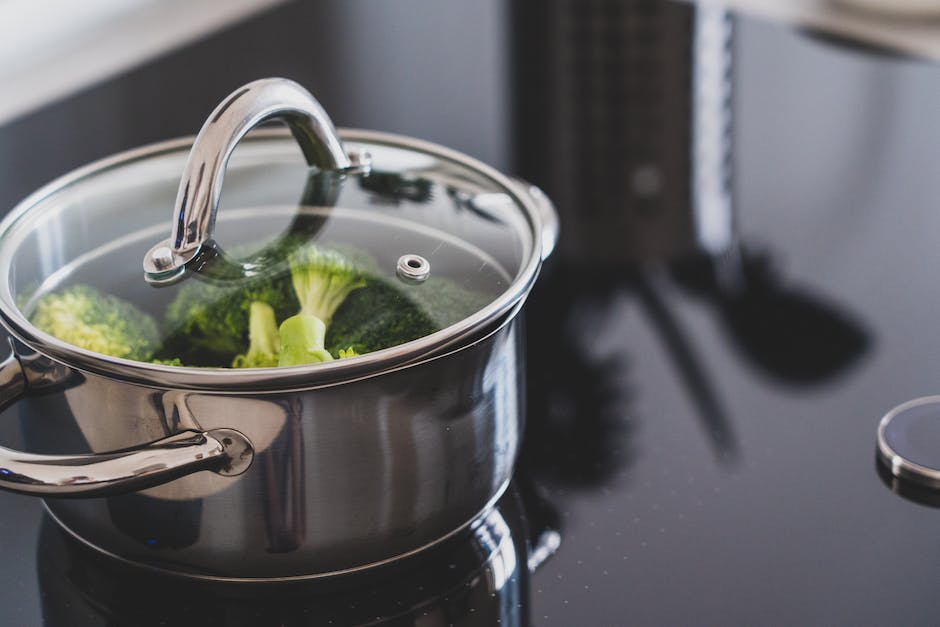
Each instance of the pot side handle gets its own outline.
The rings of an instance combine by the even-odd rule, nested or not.
[[[214,429],[204,432],[193,430],[177,433],[165,438],[133,448],[107,453],[60,455],[31,454],[0,447],[0,489],[23,494],[47,497],[89,497],[108,496],[152,487],[200,470],[210,470],[230,477],[246,471],[253,459],[252,445],[244,435],[232,429]],[[14,351],[0,363],[0,409],[5,409],[24,396],[28,387],[26,375]]]

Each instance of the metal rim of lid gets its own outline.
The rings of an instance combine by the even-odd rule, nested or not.
[[[534,199],[525,196],[511,179],[490,166],[457,151],[429,142],[405,136],[377,131],[339,128],[338,133],[342,141],[416,150],[466,167],[492,180],[522,209],[530,230],[531,251],[510,285],[487,305],[468,317],[434,333],[403,344],[352,358],[310,365],[279,368],[230,369],[220,368],[189,368],[135,361],[104,355],[73,346],[35,328],[17,308],[6,275],[0,282],[0,321],[13,336],[34,350],[76,369],[136,384],[198,391],[240,393],[278,392],[329,386],[369,377],[403,367],[407,367],[459,350],[502,327],[515,316],[535,282],[541,266],[543,245],[540,213]],[[0,223],[0,243],[13,225],[28,217],[29,211],[47,197],[102,172],[189,148],[196,137],[190,136],[147,145],[119,153],[91,163],[54,180],[18,203]],[[242,141],[294,140],[286,129],[257,129]]]
[[[917,398],[898,405],[885,414],[879,423],[877,431],[877,448],[879,460],[883,463],[893,476],[899,479],[934,489],[940,489],[940,469],[935,469],[914,462],[904,457],[891,446],[886,437],[886,430],[890,423],[899,415],[913,408],[936,403],[940,409],[940,395]]]

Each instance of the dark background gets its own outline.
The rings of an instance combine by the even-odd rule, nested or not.
[[[874,439],[877,420],[895,404],[940,390],[940,289],[937,285],[940,182],[940,69],[929,63],[821,39],[791,27],[738,18],[733,45],[730,153],[735,219],[747,276],[743,290],[728,294],[715,286],[714,271],[728,255],[704,256],[691,245],[691,85],[690,28],[697,16],[688,6],[645,2],[449,3],[400,1],[291,3],[0,128],[0,203],[7,208],[36,187],[80,164],[138,144],[194,133],[218,100],[243,82],[270,74],[290,77],[311,88],[338,125],[382,129],[437,141],[529,178],[553,193],[562,214],[563,242],[528,308],[530,385],[529,431],[520,471],[535,481],[561,520],[562,548],[529,580],[528,612],[535,624],[930,624],[937,621],[940,512],[893,495],[876,474]],[[39,625],[42,605],[34,562],[41,505],[28,497],[0,496],[0,624]],[[657,194],[636,194],[635,168],[652,166],[661,175]]]

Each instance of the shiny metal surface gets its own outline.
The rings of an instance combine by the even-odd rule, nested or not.
[[[43,520],[38,551],[39,582],[43,592],[43,622],[51,627],[107,624],[134,625],[421,625],[425,627],[455,625],[505,626],[529,626],[529,574],[525,566],[541,547],[533,544],[533,516],[518,485],[510,488],[498,503],[461,536],[412,559],[378,570],[333,581],[254,586],[184,580],[130,567],[90,552],[56,527],[50,519]]]
[[[211,236],[225,165],[235,145],[257,122],[282,116],[300,142],[309,163],[336,169],[367,164],[369,147],[390,146],[454,162],[492,180],[510,202],[520,261],[515,276],[506,275],[507,288],[485,307],[453,325],[412,342],[359,357],[310,366],[256,369],[182,368],[111,358],[72,347],[33,328],[15,303],[13,284],[22,235],[38,227],[54,229],[60,216],[30,224],[30,208],[59,189],[155,155],[190,149],[188,140],[142,149],[96,164],[57,181],[22,203],[0,226],[0,313],[12,334],[26,345],[22,353],[30,367],[27,379],[53,382],[24,395],[20,407],[26,444],[31,453],[68,465],[92,459],[128,470],[112,453],[153,441],[159,457],[139,457],[148,465],[131,464],[137,488],[150,476],[169,476],[170,469],[214,468],[218,474],[200,472],[130,494],[78,500],[49,499],[46,506],[59,523],[87,544],[121,559],[188,576],[216,580],[274,580],[324,577],[379,565],[422,550],[469,527],[489,509],[509,483],[520,439],[523,405],[519,340],[516,317],[557,235],[557,219],[548,200],[464,155],[424,142],[373,132],[345,131],[342,137],[356,144],[349,161],[325,114],[307,92],[290,82],[274,79],[250,84],[221,104],[194,142],[181,186],[171,240],[156,245],[148,268],[158,280],[169,279]],[[210,446],[197,452],[199,467],[171,444],[192,444],[199,433]],[[112,476],[66,477],[65,483],[98,485]],[[22,394],[20,379],[10,376],[10,388]],[[181,455],[165,461],[168,450]],[[79,456],[60,457],[78,449]]]
[[[527,249],[525,261],[506,289],[490,303],[472,315],[439,331],[410,342],[357,357],[312,365],[280,368],[249,369],[184,368],[128,360],[102,355],[74,347],[36,329],[18,308],[12,291],[10,269],[15,262],[17,250],[4,238],[22,221],[29,222],[29,209],[63,188],[79,184],[103,171],[114,170],[164,154],[190,150],[193,138],[178,139],[133,150],[99,161],[58,179],[21,202],[0,224],[0,268],[4,272],[0,285],[0,318],[11,334],[41,354],[82,372],[89,372],[137,384],[196,391],[242,393],[248,390],[261,392],[299,390],[372,376],[449,352],[474,341],[517,311],[524,302],[536,280],[546,251],[553,250],[558,231],[558,219],[551,205],[532,195],[512,180],[490,167],[461,153],[427,142],[382,132],[341,129],[339,135],[352,152],[368,145],[390,146],[425,153],[472,168],[501,186],[523,212],[530,233],[531,251]],[[292,141],[286,131],[262,129],[252,133],[243,141],[279,139]],[[59,228],[55,222],[47,228]]]
[[[713,255],[725,254],[736,245],[738,238],[734,204],[731,192],[733,161],[731,154],[731,138],[733,119],[732,104],[733,98],[732,71],[734,39],[733,18],[720,7],[704,7],[696,13],[691,39],[692,49],[691,115],[690,146],[691,153],[690,204],[695,242],[699,249]]]
[[[134,494],[85,499],[47,500],[48,510],[70,531],[92,546],[130,561],[199,578],[223,580],[308,578],[334,575],[387,562],[428,547],[466,527],[490,507],[511,477],[521,432],[523,398],[517,318],[511,316],[487,336],[455,352],[379,376],[311,390],[282,393],[213,394],[135,385],[88,373],[64,389],[24,398],[20,405],[24,437],[30,451],[76,450],[93,453],[110,451],[188,431],[239,430],[252,442],[255,459],[248,471],[233,478],[202,471]]]
[[[146,281],[159,285],[174,282],[182,278],[185,265],[194,259],[213,232],[226,166],[235,147],[248,132],[260,124],[273,119],[284,121],[298,142],[309,165],[326,170],[345,170],[353,166],[328,115],[309,92],[293,81],[277,78],[256,80],[238,89],[219,104],[206,121],[195,140],[183,173],[172,217],[170,238],[157,244],[145,255],[143,263]],[[357,160],[362,168],[363,154],[357,153]]]
[[[204,470],[213,470],[224,476],[233,476],[245,471],[250,464],[251,448],[237,431],[220,429],[207,432],[185,431],[130,450],[117,453],[103,453],[72,455],[27,454],[0,447],[0,488],[24,494],[56,497],[77,496],[86,497],[129,492],[168,482],[182,475]],[[229,454],[223,440],[230,443],[239,442],[239,452],[234,456]]]
[[[421,256],[416,254],[407,254],[401,256],[397,262],[396,271],[397,275],[403,280],[410,282],[421,282],[427,279],[430,275],[431,268],[428,260]]]
[[[550,257],[555,248],[560,232],[560,223],[557,210],[549,197],[538,187],[522,179],[515,177],[513,180],[525,196],[531,200],[539,215],[541,228],[541,257],[543,261]]]
[[[903,451],[899,451],[891,444],[888,432],[892,425],[917,412],[923,414],[936,416],[935,420],[940,420],[940,396],[929,396],[911,400],[901,404],[889,411],[880,421],[877,430],[877,448],[879,459],[890,471],[893,476],[899,479],[912,482],[924,487],[936,489],[940,488],[940,468],[931,467],[912,459]],[[936,457],[940,460],[940,450]],[[910,436],[917,437],[912,432]]]
[[[232,429],[218,429],[206,432],[190,429],[171,434],[150,443],[130,445],[117,452],[71,455],[26,453],[0,447],[0,488],[23,494],[61,497],[70,496],[92,496],[121,493],[146,488],[173,480],[183,475],[204,470],[211,470],[227,476],[234,476],[248,469],[252,460],[252,448],[243,435]],[[0,364],[0,406],[6,407],[24,397],[27,390],[27,375],[13,351]]]

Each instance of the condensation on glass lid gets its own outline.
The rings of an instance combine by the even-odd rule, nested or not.
[[[894,477],[936,490],[940,490],[940,396],[931,396],[916,399],[902,404],[894,408],[883,417],[878,427],[877,442],[879,459]]]

